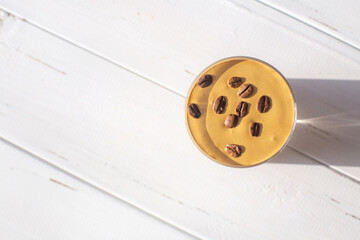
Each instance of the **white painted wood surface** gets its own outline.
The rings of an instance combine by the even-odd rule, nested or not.
[[[331,1],[311,0],[294,0],[290,1],[282,0],[257,0],[294,18],[322,31],[327,34],[339,39],[360,50],[360,23],[359,19],[360,5],[357,0]]]
[[[360,180],[359,159],[359,90],[360,78],[360,53],[349,45],[346,27],[339,31],[343,39],[314,24],[310,27],[256,1],[186,1],[182,2],[162,1],[86,1],[0,0],[0,7],[20,17],[2,13],[3,20],[0,30],[0,106],[0,136],[78,178],[161,219],[198,238],[225,239],[290,239],[351,239],[360,235],[359,218],[360,189],[356,180]],[[290,78],[297,100],[301,119],[290,145],[279,157],[266,165],[244,170],[226,168],[209,161],[198,152],[187,137],[183,119],[184,94],[195,75],[211,62],[230,55],[250,55],[269,61]],[[154,221],[146,220],[143,224],[151,226]],[[164,235],[172,234],[172,230],[164,230]],[[93,222],[101,227],[98,234],[105,223]],[[38,191],[48,188],[43,183]],[[17,232],[12,222],[7,225]],[[171,144],[176,137],[178,145]],[[142,238],[141,234],[129,238]],[[86,234],[79,229],[78,235]],[[315,161],[297,151],[312,157]]]
[[[216,239],[290,239],[350,239],[360,235],[359,214],[360,191],[358,183],[309,158],[298,152],[288,148],[272,162],[255,168],[243,169],[228,168],[217,164],[202,156],[192,144],[187,135],[184,122],[184,91],[193,78],[191,74],[181,72],[189,66],[199,72],[204,62],[222,54],[210,49],[210,45],[216,46],[216,38],[203,48],[200,40],[184,27],[176,29],[183,37],[179,40],[174,36],[174,45],[161,40],[155,48],[156,36],[144,34],[143,41],[131,44],[139,38],[122,36],[129,45],[116,42],[105,44],[100,57],[11,15],[3,14],[0,38],[0,80],[0,131],[1,137],[42,158],[46,161],[118,198],[130,203],[196,237]],[[359,66],[355,58],[349,58],[328,47],[322,47],[311,40],[290,31],[280,37],[289,37],[285,42],[284,51],[300,54],[307,53],[307,58],[316,59],[317,68],[299,74],[298,69],[288,66],[287,71],[293,71],[293,77],[319,78],[326,75],[342,79],[357,79]],[[252,27],[263,27],[261,32],[266,33],[266,27],[270,27],[269,32],[276,31],[280,34],[285,28],[241,9],[251,18]],[[119,66],[119,62],[110,62],[106,50],[112,47],[115,52],[117,46],[125,52],[113,54],[123,58],[125,68],[133,63],[133,73]],[[311,100],[308,88],[303,98],[306,117],[318,117],[304,100]],[[235,15],[240,9],[227,3],[217,6],[224,13]],[[184,35],[193,39],[186,44],[197,46],[179,55],[183,49],[180,40],[187,42]],[[165,21],[161,21],[159,32],[176,33]],[[126,50],[138,55],[138,63],[126,54]],[[322,106],[327,97],[321,96],[315,104]],[[304,69],[310,64],[297,60],[296,64]],[[101,39],[114,39],[119,31],[113,31],[113,38],[105,36]],[[146,21],[139,25],[139,33],[144,30]],[[324,112],[330,113],[335,106],[329,106]],[[225,53],[231,51],[220,44]],[[279,58],[283,65],[288,65],[284,59]],[[185,14],[188,5],[180,9]],[[264,50],[269,49],[265,45],[258,44]],[[98,35],[91,39],[102,41]],[[195,59],[190,62],[191,50]],[[179,94],[166,90],[167,86]],[[352,165],[355,175],[358,167]],[[317,155],[327,164],[327,159]],[[166,48],[162,53],[160,44]],[[178,144],[171,143],[175,137]],[[213,51],[209,56],[205,50]],[[162,11],[166,16],[170,16],[168,12]],[[219,31],[224,27],[217,25]],[[142,76],[146,76],[157,85]],[[137,44],[140,49],[133,47]]]
[[[359,104],[360,100],[360,81],[312,79],[294,79],[289,82],[293,88],[296,97],[298,110],[298,123],[295,130],[294,135],[290,142],[290,146],[343,173],[359,181],[360,177],[360,112]]]
[[[359,79],[359,69],[360,55],[353,48],[292,19],[253,0],[235,1],[162,1],[150,1],[132,0],[114,1],[60,0],[49,1],[43,0],[0,0],[3,8],[71,42],[173,90],[184,95],[194,77],[209,64],[221,58],[236,55],[254,56],[269,62],[279,69],[287,78],[328,79]]]
[[[97,55],[106,60],[131,71],[146,79],[156,83],[184,96],[195,75],[209,64],[220,58],[235,55],[247,55],[257,57],[269,62],[279,69],[289,78],[295,78],[300,80],[360,80],[360,55],[358,51],[346,44],[339,41],[257,2],[252,0],[238,1],[190,1],[180,2],[162,1],[158,2],[146,1],[91,1],[51,1],[37,0],[31,2],[27,0],[16,1],[0,0],[4,8],[21,16],[28,21],[69,41]],[[291,141],[290,146],[360,181],[359,159],[355,158],[360,152],[358,144],[343,147],[339,147],[339,141],[322,141],[322,137],[307,124],[298,126],[305,131],[297,131],[298,141]],[[321,98],[321,103],[315,95],[294,90],[298,93],[296,98],[302,99],[305,94],[314,100],[300,103],[300,116],[314,116],[312,109],[313,102],[326,106],[320,117],[333,114],[336,108],[330,95]],[[303,136],[321,144],[320,148],[303,144]],[[299,87],[306,91],[314,91],[308,81]],[[331,139],[339,138],[339,135],[326,129],[322,129],[320,123],[320,130],[332,135]],[[317,151],[324,148],[340,149],[336,155],[325,151]],[[356,138],[358,132],[348,127],[351,138]],[[360,99],[359,94],[353,94],[354,99]],[[349,105],[346,101],[339,100],[342,105]],[[348,116],[348,111],[336,112]],[[340,143],[344,143],[344,139],[340,136]],[[349,149],[353,154],[349,155]]]
[[[55,240],[72,239],[192,239],[191,237],[159,220],[157,220],[141,211],[82,182],[68,175],[32,156],[0,140],[0,238],[9,240],[16,239],[22,240],[29,239],[51,239]]]

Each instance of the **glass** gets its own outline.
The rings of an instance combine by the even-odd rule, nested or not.
[[[288,82],[284,76],[274,67],[267,63],[261,60],[255,58],[243,56],[235,56],[233,57],[225,58],[215,62],[207,67],[195,78],[190,87],[186,96],[185,103],[185,121],[187,128],[188,133],[193,142],[198,149],[206,156],[210,159],[216,162],[227,166],[236,167],[247,167],[256,166],[266,162],[278,155],[285,147],[289,141],[293,133],[295,128],[297,115],[296,104],[293,92]],[[293,101],[293,107],[294,111],[292,127],[290,133],[287,138],[285,142],[277,152],[266,159],[258,163],[252,165],[246,166],[238,163],[234,164],[225,163],[217,160],[213,157],[208,154],[198,143],[194,137],[189,126],[187,111],[186,109],[188,105],[188,101],[194,87],[198,79],[206,72],[213,67],[221,63],[226,63],[234,60],[249,60],[263,64],[276,72],[284,81],[288,87],[290,92],[291,97]],[[231,160],[235,162],[234,158]],[[220,149],[217,150],[221,151]]]

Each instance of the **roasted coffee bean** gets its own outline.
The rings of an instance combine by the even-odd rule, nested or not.
[[[262,96],[259,100],[257,106],[257,108],[260,113],[264,113],[268,111],[269,110],[271,105],[271,101],[270,97],[266,96]]]
[[[225,151],[232,157],[236,158],[240,156],[242,152],[241,153],[241,149],[239,145],[231,144],[229,145],[225,148]]]
[[[242,98],[246,98],[250,96],[253,90],[253,86],[250,84],[246,84],[242,85],[239,89],[238,95]]]
[[[250,134],[255,137],[256,137],[260,135],[260,124],[255,122],[251,124],[250,129]]]
[[[212,76],[207,74],[208,75],[205,75],[199,78],[198,83],[198,85],[202,88],[209,87],[207,86],[211,85],[212,81],[213,81],[213,77]]]
[[[201,114],[201,113],[197,105],[193,103],[191,104],[189,104],[188,109],[189,114],[193,117],[195,118],[199,118]]]
[[[226,97],[222,96],[221,96],[217,98],[213,106],[213,110],[218,114],[221,114],[225,112],[227,101]]]
[[[233,88],[236,88],[240,86],[245,80],[245,78],[239,77],[231,77],[228,81],[228,85]]]
[[[236,127],[238,123],[238,119],[239,120],[237,115],[233,114],[230,114],[225,120],[225,127],[230,128]]]
[[[241,101],[243,102],[240,102],[236,108],[236,112],[238,115],[238,116],[242,118],[247,115],[248,111],[248,103]]]

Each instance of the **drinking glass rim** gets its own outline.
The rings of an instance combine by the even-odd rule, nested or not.
[[[187,93],[185,97],[185,122],[187,131],[192,141],[197,148],[208,158],[213,161],[217,163],[228,167],[239,168],[245,168],[254,167],[265,163],[273,159],[286,147],[290,140],[294,132],[297,120],[297,107],[295,97],[291,87],[288,81],[282,73],[276,68],[270,64],[262,60],[253,57],[245,56],[230,56],[232,57],[227,57],[214,62],[206,67],[204,70],[199,73],[192,82]],[[236,59],[241,60],[241,59],[248,60],[253,60],[261,63],[269,67],[273,70],[280,75],[287,85],[290,91],[293,100],[294,106],[294,119],[291,131],[286,141],[280,149],[273,155],[267,159],[259,163],[253,165],[245,166],[235,166],[223,163],[216,160],[207,154],[199,145],[195,140],[190,130],[187,119],[187,108],[189,96],[194,85],[199,78],[205,72],[213,66],[221,62],[225,61],[236,60]]]

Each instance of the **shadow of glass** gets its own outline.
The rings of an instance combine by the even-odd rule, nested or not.
[[[360,166],[360,80],[336,80],[314,79],[290,79],[289,82],[294,93],[297,105],[298,119],[294,133],[288,146],[320,161],[328,165],[339,166]],[[287,161],[283,158],[275,158],[271,163],[281,163],[308,164],[308,162],[304,163],[289,160]]]

